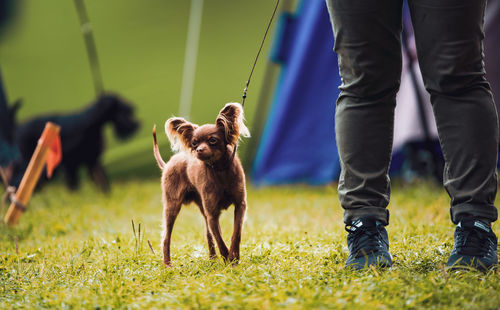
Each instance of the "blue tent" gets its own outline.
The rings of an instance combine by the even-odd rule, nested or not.
[[[313,184],[326,183],[338,178],[340,171],[334,133],[334,120],[335,102],[339,92],[340,78],[338,72],[337,56],[333,52],[333,38],[326,5],[323,0],[301,1],[297,14],[286,14],[280,18],[271,58],[282,65],[282,69],[278,84],[251,170],[251,178],[255,184],[271,184],[303,182]]]

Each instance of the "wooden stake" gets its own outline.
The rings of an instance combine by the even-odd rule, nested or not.
[[[18,190],[16,193],[16,201],[13,201],[10,206],[4,219],[5,222],[10,226],[16,225],[21,215],[25,210],[26,206],[32,195],[35,187],[39,179],[51,146],[58,135],[60,130],[60,127],[54,123],[48,122],[39,140],[36,148],[21,182]]]

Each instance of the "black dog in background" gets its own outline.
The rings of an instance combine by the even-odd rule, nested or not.
[[[78,172],[80,167],[85,167],[89,172],[92,179],[102,191],[108,191],[110,186],[104,169],[101,163],[100,157],[104,149],[104,143],[103,130],[105,125],[109,123],[113,126],[116,136],[121,139],[126,139],[136,132],[139,127],[139,122],[135,119],[133,106],[122,98],[112,94],[106,94],[101,96],[91,105],[77,113],[61,115],[48,115],[34,118],[17,127],[16,134],[16,142],[20,152],[21,158],[17,165],[13,177],[10,182],[12,186],[18,186],[34,151],[46,123],[50,121],[61,126],[60,132],[62,148],[62,160],[59,167],[54,171],[63,170],[65,174],[67,186],[71,189],[76,189],[80,186]]]

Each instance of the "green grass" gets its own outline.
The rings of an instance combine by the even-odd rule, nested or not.
[[[16,228],[0,227],[0,308],[57,308],[64,309],[79,308],[94,309],[115,308],[152,309],[175,308],[234,308],[257,309],[294,308],[400,308],[498,309],[500,302],[500,281],[498,269],[484,273],[476,271],[447,272],[442,270],[453,244],[453,227],[448,218],[448,199],[444,191],[426,183],[410,186],[396,185],[393,191],[389,232],[394,265],[390,270],[346,271],[343,267],[347,255],[342,215],[334,187],[282,187],[261,189],[250,188],[248,192],[249,207],[242,240],[241,264],[233,267],[208,259],[202,218],[196,207],[188,206],[183,208],[174,228],[172,250],[174,267],[163,268],[160,254],[161,218],[161,200],[159,184],[156,180],[139,181],[115,182],[111,195],[96,194],[94,186],[86,183],[79,193],[70,193],[59,184],[52,184],[36,195]],[[231,237],[232,208],[223,214],[222,228],[226,240]],[[141,222],[141,240],[134,237],[131,223],[133,219],[136,231]],[[151,241],[155,254],[148,248],[147,240]]]
[[[373,270],[356,273],[342,269],[347,255],[342,215],[334,187],[304,187],[250,188],[248,193],[249,207],[243,234],[240,265],[233,267],[208,259],[202,218],[196,207],[183,208],[174,229],[172,249],[174,267],[165,269],[161,262],[161,201],[158,170],[152,156],[150,131],[155,122],[160,129],[165,120],[178,111],[189,7],[189,1],[133,0],[88,1],[87,6],[94,31],[106,90],[118,92],[135,103],[143,127],[133,140],[119,145],[107,127],[108,147],[103,159],[113,179],[113,192],[108,196],[97,193],[94,186],[85,182],[81,191],[72,194],[56,181],[35,195],[17,227],[12,229],[0,224],[0,309],[46,308],[69,309],[132,308],[136,309],[193,308],[246,308],[250,309],[301,308],[435,308],[494,309],[500,306],[500,282],[498,269],[485,273],[475,271],[446,273],[442,268],[453,245],[453,227],[448,218],[448,199],[443,191],[428,184],[395,187],[391,205],[391,224],[388,228],[395,265],[389,271]],[[33,1],[24,1],[11,33],[0,38],[0,66],[9,99],[24,98],[20,121],[41,113],[79,109],[93,98],[93,87],[73,1]],[[239,100],[274,2],[267,0],[205,0],[191,120],[197,123],[211,122],[225,102]],[[253,77],[245,108],[249,127],[267,112],[255,110],[265,66],[265,56],[272,41],[269,37]],[[223,214],[222,227],[226,241],[230,238],[232,223],[231,209]],[[158,135],[165,156],[169,148],[164,136]],[[141,239],[136,238],[139,222],[141,226]],[[136,224],[136,237],[132,231],[131,220]],[[147,240],[151,241],[155,254],[149,248]],[[246,152],[243,144],[239,154]]]

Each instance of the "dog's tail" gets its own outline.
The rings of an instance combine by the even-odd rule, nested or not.
[[[153,140],[154,154],[155,158],[160,169],[163,169],[165,165],[165,163],[161,156],[157,142],[156,133],[156,125],[154,125],[152,132],[153,136]]]

